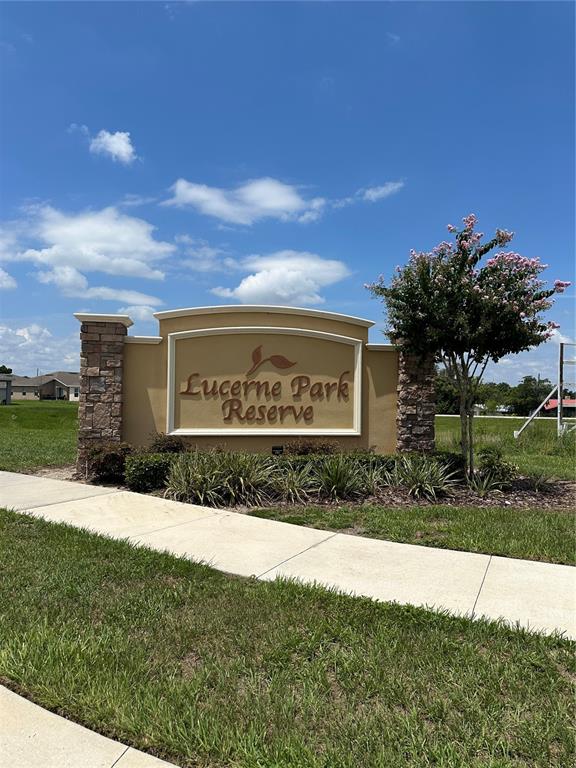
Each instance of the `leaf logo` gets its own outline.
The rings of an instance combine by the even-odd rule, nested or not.
[[[279,369],[287,369],[296,365],[296,362],[292,362],[282,355],[272,355],[267,358],[262,358],[262,345],[260,345],[254,349],[251,356],[252,362],[252,366],[245,376],[249,376],[256,372],[265,362],[271,362],[273,366]]]

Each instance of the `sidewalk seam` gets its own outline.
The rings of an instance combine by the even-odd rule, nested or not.
[[[130,748],[130,746],[126,746],[126,747],[119,757],[111,764],[110,768],[113,768],[118,765],[120,761],[125,755]]]
[[[322,544],[338,535],[338,533],[336,532],[322,540],[313,544],[299,552],[283,560],[277,564],[269,568],[260,574],[256,576],[257,580],[261,578],[268,573],[278,567],[308,551]]]
[[[215,517],[218,510],[205,516],[184,522],[171,525],[167,526],[157,529],[139,534],[135,534],[131,536],[125,537],[129,540],[137,538],[139,539],[144,536],[151,535],[155,533],[178,527],[191,524],[214,517]]]
[[[471,614],[471,618],[474,617],[475,613],[476,606],[486,579],[487,573],[492,561],[493,555],[490,555],[478,592],[472,608]]]
[[[39,509],[56,505],[83,501],[85,500],[110,496],[122,492],[120,489],[115,489],[107,493],[100,493],[89,496],[85,496],[81,498],[77,499],[62,500],[48,503],[44,503],[33,506],[29,506],[24,509],[14,511],[25,513],[31,510]]]

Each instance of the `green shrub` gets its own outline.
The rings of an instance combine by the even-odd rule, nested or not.
[[[125,471],[125,480],[126,484],[130,490],[144,493],[161,489],[165,486],[174,457],[174,453],[147,453],[128,456],[126,460]]]
[[[346,453],[273,456],[255,453],[243,453],[214,449],[206,451],[196,450],[181,454],[141,454],[130,459],[127,472],[127,481],[131,489],[140,491],[155,490],[165,484],[167,497],[182,501],[210,506],[261,505],[274,500],[281,500],[291,503],[305,503],[315,498],[334,500],[355,499],[378,494],[383,487],[393,484],[405,486],[413,496],[432,498],[447,492],[456,481],[456,473],[448,468],[454,466],[453,455],[447,452],[438,457],[418,455],[402,456],[386,456],[364,451]]]
[[[544,471],[540,471],[538,472],[532,473],[528,476],[528,480],[532,489],[537,492],[548,493],[552,491],[554,487],[554,483],[556,479],[552,474]]]
[[[377,454],[366,451],[354,451],[352,452],[336,454],[354,462],[358,466],[365,468],[370,468],[376,466],[391,470],[394,466],[396,460],[396,456]],[[320,454],[311,454],[309,455],[285,455],[273,457],[280,468],[287,464],[294,466],[299,466],[311,463],[314,465],[320,465],[326,460],[327,456]]]
[[[148,448],[148,451],[153,454],[181,453],[186,451],[187,447],[182,438],[174,435],[169,435],[162,433],[153,433],[152,440]]]
[[[277,470],[275,463],[270,456],[254,453],[223,452],[215,455],[224,477],[224,493],[228,504],[235,505],[258,505],[267,501],[273,489],[275,476]]]
[[[502,450],[496,446],[486,446],[478,452],[479,459],[478,463],[480,472],[485,475],[490,475],[496,481],[501,484],[507,484],[517,478],[518,474],[518,467],[514,464],[508,461],[503,458]]]
[[[224,480],[221,469],[216,463],[215,458],[218,454],[211,452],[196,451],[177,455],[171,464],[166,485],[165,496],[178,501],[216,507],[225,505],[224,488]]]
[[[88,476],[92,479],[101,482],[112,483],[124,483],[125,463],[127,458],[132,452],[132,446],[126,443],[102,441],[91,447],[88,452],[87,461]]]
[[[275,490],[283,500],[292,503],[304,503],[310,499],[310,497],[318,493],[318,484],[314,470],[313,464],[310,460],[309,462],[292,464],[288,462],[277,466],[275,474]]]
[[[467,485],[471,491],[481,498],[485,498],[492,494],[501,494],[502,492],[501,488],[502,484],[489,473],[475,472],[473,476],[467,479]]]
[[[258,505],[268,501],[274,490],[277,470],[275,463],[271,457],[260,454],[253,454],[219,451],[195,451],[179,455],[173,460],[167,482],[165,495],[173,499],[210,506]]]
[[[359,461],[346,454],[337,454],[323,457],[323,459],[314,463],[313,468],[314,475],[317,482],[320,496],[332,500],[357,498],[366,492],[365,473]]]
[[[455,452],[444,450],[436,450],[428,455],[437,461],[456,477],[463,479],[465,476],[465,462],[464,458],[460,452]]]
[[[334,441],[326,441],[302,438],[287,443],[284,447],[285,455],[296,456],[323,455],[330,455],[340,451],[340,447],[338,443]]]
[[[357,464],[362,475],[362,479],[364,488],[364,493],[374,496],[378,495],[382,488],[390,485],[390,474],[395,464],[395,460],[391,457],[386,457],[388,461],[381,461],[381,457],[374,456],[372,461],[367,461],[363,455],[361,458],[357,459]]]
[[[458,482],[454,472],[450,472],[447,467],[440,463],[436,458],[423,455],[410,455],[399,457],[394,468],[388,477],[390,484],[406,488],[411,496],[418,498],[422,497],[433,500],[442,495],[448,495],[452,487]]]

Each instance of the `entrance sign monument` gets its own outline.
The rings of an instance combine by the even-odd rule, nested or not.
[[[232,450],[269,452],[296,439],[334,439],[346,450],[372,449],[380,453],[393,453],[397,449],[429,449],[430,417],[433,411],[428,387],[423,401],[411,388],[425,385],[421,367],[403,359],[395,345],[368,343],[368,331],[371,321],[331,312],[288,307],[239,305],[180,309],[155,313],[159,323],[158,336],[129,336],[127,330],[133,323],[127,315],[75,314],[81,324],[81,385],[79,415],[79,463],[95,441],[125,441],[135,445],[146,445],[158,431],[181,436],[194,447],[220,446]],[[403,413],[397,415],[398,401],[407,403]],[[397,436],[402,433],[405,445],[397,445]],[[403,385],[398,393],[399,378]]]

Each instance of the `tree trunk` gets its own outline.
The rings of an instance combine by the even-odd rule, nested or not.
[[[469,459],[469,441],[468,418],[468,398],[466,384],[462,381],[462,387],[460,391],[460,417],[461,439],[461,451],[467,475]]]
[[[470,355],[451,353],[443,355],[443,361],[449,376],[458,389],[461,438],[460,442],[466,477],[471,478],[474,472],[474,402],[479,385],[488,362],[489,358],[480,359],[475,362],[470,360]],[[475,374],[480,367],[478,375]]]
[[[468,414],[468,449],[469,453],[467,471],[468,469],[468,477],[472,478],[474,471],[474,447],[473,430],[474,406],[471,402]]]

